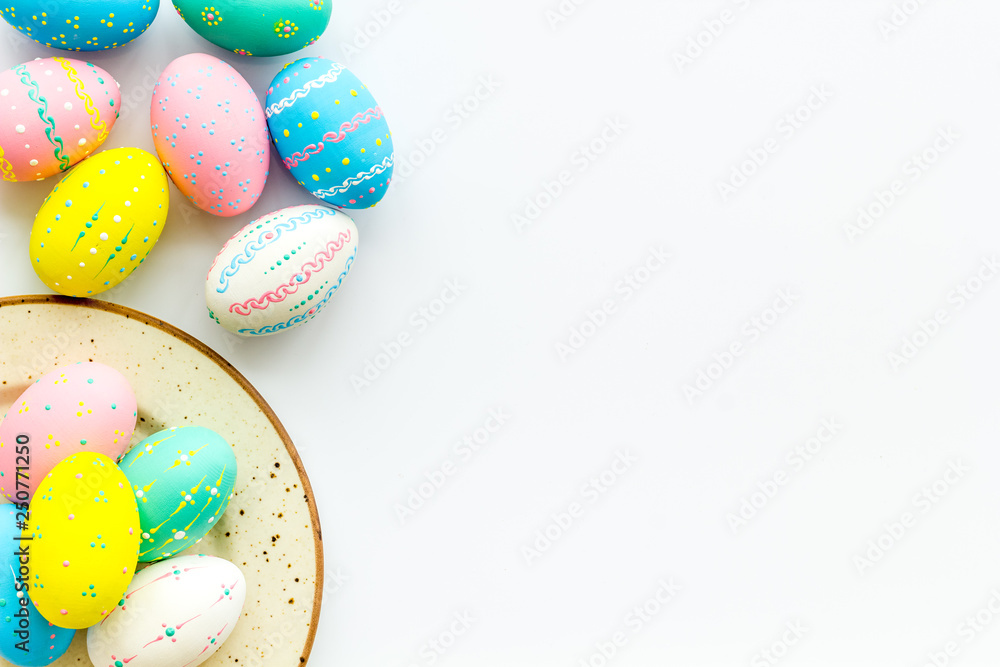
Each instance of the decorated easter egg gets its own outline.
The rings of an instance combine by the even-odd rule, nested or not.
[[[75,51],[94,51],[114,48],[128,43],[140,36],[150,25],[156,16],[159,6],[159,0],[102,0],[98,2],[85,0],[20,0],[0,6],[0,16],[15,28],[40,44],[54,48]]]
[[[112,614],[87,631],[88,655],[95,666],[118,665],[118,661],[131,667],[196,667],[210,658],[229,637],[240,618],[246,595],[246,581],[239,568],[228,560],[208,555],[192,555],[172,558],[151,565],[137,574]]]
[[[212,528],[228,506],[236,480],[237,464],[232,447],[220,436],[210,429],[196,426],[187,426],[165,430],[150,436],[133,447],[122,459],[119,465],[129,481],[137,503],[142,531],[139,562],[151,562],[174,555],[197,542]]]
[[[92,64],[67,58],[55,57],[34,60],[0,72],[0,108],[3,112],[0,128],[0,177],[8,181],[35,181],[65,171],[89,155],[104,142],[118,117],[121,101],[118,84],[106,71]]]
[[[71,455],[84,452],[101,453],[115,460],[127,449],[136,423],[136,398],[126,378],[113,368],[97,362],[84,362],[56,369],[44,375],[26,389],[9,409],[0,425],[0,493],[4,499],[14,502],[25,502],[32,496],[44,477],[63,459]]]
[[[111,458],[99,453],[85,452],[75,454],[61,461],[40,482],[38,490],[30,504],[29,532],[32,538],[30,549],[31,584],[28,593],[38,610],[47,620],[60,627],[79,629],[94,625],[114,610],[134,574],[140,541],[140,523],[135,500],[127,479]]]
[[[338,291],[349,273],[358,250],[358,232],[354,221],[345,213],[317,205],[301,205],[283,209],[253,221],[229,240],[217,256],[208,274],[206,285],[206,300],[211,317],[230,332],[245,336],[259,336],[273,334],[295,327],[315,317]]]
[[[256,56],[271,56],[289,54],[317,41],[327,27],[332,13],[332,0],[270,0],[265,3],[249,3],[244,0],[213,0],[209,2],[189,0],[174,0],[173,4],[181,18],[201,36],[216,45],[241,55]]]
[[[300,184],[328,204],[342,208],[364,208],[373,206],[383,198],[392,176],[394,160],[391,134],[383,112],[365,85],[351,72],[340,64],[321,58],[304,58],[287,65],[273,80],[266,95],[266,112],[271,135],[281,160]]]
[[[38,277],[51,289],[67,296],[93,296],[118,285],[141,265],[158,239],[166,220],[169,204],[166,176],[156,157],[138,148],[117,148],[99,153],[80,164],[62,179],[45,200],[35,219],[29,242],[30,261]]]
[[[0,554],[0,657],[20,667],[42,667],[50,664],[64,654],[73,638],[76,631],[54,626],[43,617],[31,603],[28,593],[31,568],[31,542],[22,539],[22,532],[19,523],[27,521],[27,507],[6,504],[0,507],[0,545],[4,546]]]
[[[168,64],[154,88],[151,105],[151,120],[155,147],[165,169],[181,192],[199,208],[219,216],[233,216],[245,212],[258,200],[268,175],[270,150],[266,120],[256,94],[243,77],[227,63],[209,55],[196,53],[183,56]]]

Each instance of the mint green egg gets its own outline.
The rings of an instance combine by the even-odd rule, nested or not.
[[[332,11],[332,0],[269,0],[265,2],[248,2],[244,0],[173,0],[174,7],[183,20],[201,36],[216,45],[241,55],[258,56],[271,56],[288,54],[299,50],[318,40],[328,26]]]
[[[131,485],[139,511],[141,534],[139,562],[152,562],[175,555],[192,545],[209,532],[225,511],[231,499],[236,479],[237,465],[233,449],[223,438],[210,429],[196,426],[171,428],[152,435],[135,445],[118,463]]]

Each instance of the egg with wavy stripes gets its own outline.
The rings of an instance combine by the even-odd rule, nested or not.
[[[217,652],[233,631],[240,618],[246,598],[247,581],[240,569],[228,560],[208,555],[191,555],[167,559],[151,565],[137,574],[113,612],[87,632],[87,650],[92,663],[99,666],[158,667],[197,667]],[[249,664],[270,664],[267,660],[263,662],[251,660]]]
[[[102,152],[86,160],[64,177],[45,200],[35,218],[29,242],[30,263],[41,281],[51,289],[67,296],[88,297],[101,293],[118,285],[142,265],[158,239],[166,221],[169,207],[166,176],[158,160],[149,153],[137,148],[118,148]]]
[[[5,504],[5,511],[0,511],[0,544],[7,545],[0,553],[0,656],[18,667],[43,667],[52,663],[66,652],[75,634],[74,630],[56,627],[45,619],[31,603],[29,595],[25,594],[29,587],[31,564],[31,553],[30,542],[19,541],[23,534],[17,523],[27,520],[27,507]]]
[[[41,480],[63,459],[75,453],[98,452],[115,460],[128,449],[137,419],[137,401],[128,380],[114,368],[97,362],[82,362],[56,369],[41,376],[16,399],[0,423],[0,494],[7,501],[22,502],[29,500]]]
[[[89,155],[105,141],[118,118],[121,100],[118,84],[106,71],[90,63],[59,57],[51,57],[27,62],[0,72],[0,107],[5,111],[0,118],[0,178],[7,181],[35,181],[66,171]]]
[[[394,159],[392,137],[383,111],[365,85],[344,65],[322,58],[303,58],[285,66],[273,80],[267,92],[266,112],[272,139],[283,163],[300,184],[321,200],[336,207],[354,209],[372,207],[382,199],[392,178]]]
[[[288,54],[301,49],[317,41],[329,24],[332,12],[333,0],[268,0],[264,2],[248,2],[244,0],[173,0],[174,7],[183,20],[202,37],[218,46],[238,54],[248,56],[271,56]]]
[[[218,434],[207,428],[196,426],[172,428],[153,434],[134,446],[121,460],[119,465],[131,484],[138,506],[142,531],[139,562],[150,562],[174,555],[196,543],[213,527],[225,511],[231,499],[237,475],[237,462],[232,447]]]
[[[55,466],[42,481],[29,506],[31,545],[31,585],[28,593],[41,615],[58,627],[78,629],[89,627],[111,613],[132,579],[136,567],[139,547],[140,525],[137,507],[126,477],[111,458],[97,453],[85,452],[72,455]]]
[[[253,221],[229,240],[217,256],[208,274],[206,285],[206,300],[211,317],[229,331],[244,336],[265,336],[290,329],[313,319],[340,290],[354,262],[358,248],[358,230],[353,220],[345,213],[316,205],[301,205],[280,210]]]
[[[243,213],[253,206],[260,196],[268,176],[270,149],[266,120],[257,96],[244,78],[227,63],[213,56],[197,53],[183,56],[171,62],[163,72],[154,88],[151,105],[151,117],[154,145],[167,173],[184,196],[199,208],[215,215],[227,217]]]
[[[149,27],[156,16],[160,0],[11,0],[9,4],[0,5],[0,16],[16,29],[40,44],[59,49],[74,51],[94,51],[112,49],[130,42],[138,37]]]

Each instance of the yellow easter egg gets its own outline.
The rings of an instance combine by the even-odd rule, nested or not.
[[[126,477],[113,460],[102,454],[87,452],[72,455],[55,466],[41,482],[30,504],[28,529],[24,531],[25,538],[30,532],[31,540],[21,541],[26,547],[30,598],[44,618],[57,627],[78,629],[92,626],[113,611],[130,583],[136,567],[140,542],[140,522],[136,502]]]
[[[64,295],[80,297],[94,296],[119,284],[142,264],[157,241],[166,221],[169,205],[166,174],[157,158],[139,148],[119,148],[101,152],[80,163],[59,182],[43,203],[34,221],[29,244],[31,264],[39,278],[51,289]]]

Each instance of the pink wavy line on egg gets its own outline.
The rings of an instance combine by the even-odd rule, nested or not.
[[[266,293],[257,298],[252,298],[242,303],[234,303],[229,307],[229,311],[243,316],[249,315],[253,309],[263,310],[273,303],[278,303],[285,300],[288,296],[297,292],[298,288],[308,282],[312,275],[322,269],[328,261],[332,261],[337,252],[343,249],[345,243],[351,239],[350,231],[339,233],[337,240],[332,241],[311,260],[302,266],[299,272],[293,275],[287,284],[283,284],[274,290]],[[296,277],[305,274],[304,280],[298,281]]]
[[[357,114],[349,121],[344,122],[338,131],[326,133],[318,145],[312,144],[284,159],[283,162],[289,169],[296,166],[301,162],[308,160],[311,155],[319,154],[324,149],[324,142],[337,143],[346,138],[347,134],[356,130],[363,124],[368,124],[371,120],[382,118],[381,108],[377,105],[374,109],[370,108]]]

